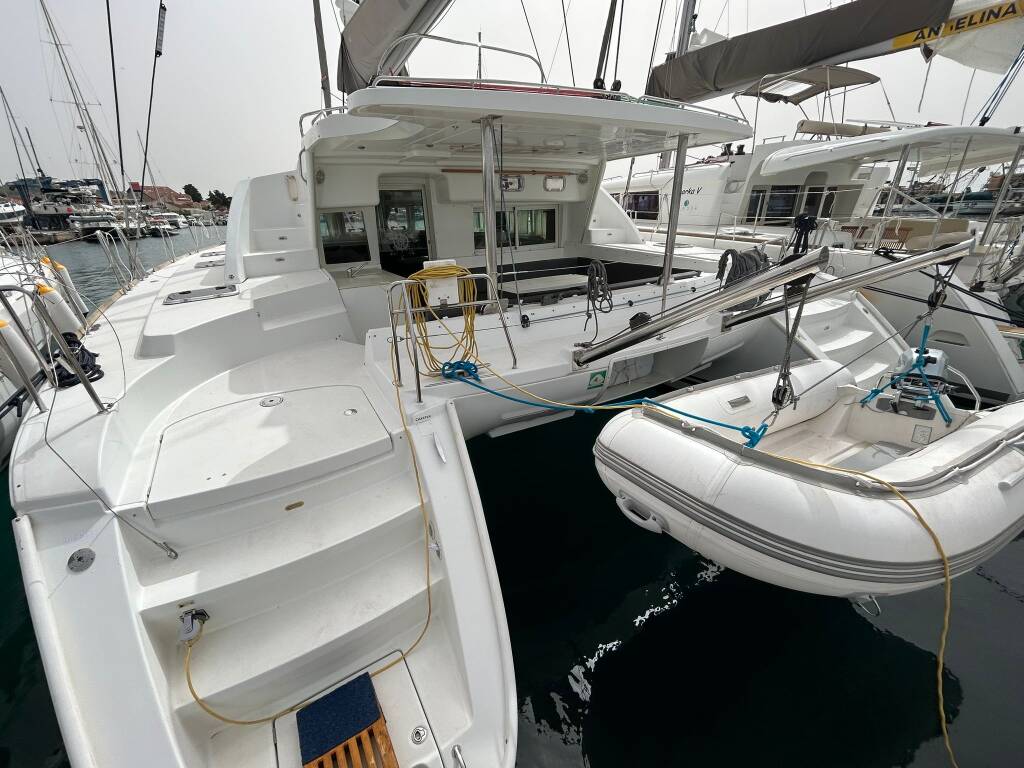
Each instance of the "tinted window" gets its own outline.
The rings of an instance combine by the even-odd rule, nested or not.
[[[342,211],[319,214],[319,230],[326,264],[348,263],[371,260],[370,251],[363,213],[359,211]]]

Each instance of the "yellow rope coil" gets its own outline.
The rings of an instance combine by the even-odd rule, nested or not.
[[[410,275],[409,279],[418,281],[418,285],[403,293],[402,307],[408,295],[411,311],[405,316],[406,338],[410,338],[409,314],[415,326],[415,336],[421,352],[427,375],[439,376],[443,363],[462,359],[471,360],[477,359],[478,350],[475,335],[476,307],[466,305],[462,311],[464,320],[461,332],[455,333],[430,304],[426,281],[454,278],[458,281],[459,302],[467,305],[476,301],[477,293],[475,281],[468,279],[459,279],[472,274],[468,269],[455,265],[426,267]],[[439,322],[452,339],[452,344],[440,345],[430,340],[427,324],[429,314]],[[439,360],[434,350],[443,351],[448,360]]]

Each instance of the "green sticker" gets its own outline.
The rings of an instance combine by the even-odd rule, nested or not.
[[[588,386],[588,390],[603,387],[605,383],[607,371],[603,370],[592,373],[589,378]]]

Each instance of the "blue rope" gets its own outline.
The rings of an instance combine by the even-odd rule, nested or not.
[[[916,351],[917,355],[913,364],[905,371],[892,377],[883,387],[875,387],[859,401],[860,405],[864,406],[878,397],[885,389],[893,387],[900,381],[915,372],[920,376],[928,391],[928,396],[916,398],[920,401],[932,401],[945,422],[947,426],[952,423],[952,419],[941,401],[941,397],[925,373],[924,367],[926,362],[927,344],[931,324],[930,320],[923,328],[921,342]]]
[[[596,411],[591,406],[558,405],[529,400],[504,393],[481,384],[478,366],[472,362],[461,360],[442,364],[441,374],[444,379],[459,380],[482,391],[513,402],[546,410],[580,412],[592,414]],[[767,421],[763,422],[756,428],[748,426],[739,426],[692,414],[666,405],[658,401],[647,398],[640,398],[609,403],[608,407],[633,406],[649,406],[661,409],[683,417],[738,432],[747,439],[746,447],[754,448],[766,433],[768,429]]]

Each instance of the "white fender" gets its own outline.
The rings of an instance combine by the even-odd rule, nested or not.
[[[0,319],[0,333],[14,357],[26,373],[32,378],[40,369],[38,361],[16,327],[11,324],[6,320]],[[0,353],[0,370],[17,387],[22,385],[21,378],[11,360],[6,353]]]
[[[51,260],[51,265],[57,277],[58,282],[66,299],[74,304],[83,315],[88,315],[89,310],[75,286],[68,268],[55,260]]]
[[[71,308],[61,295],[59,291],[39,281],[36,285],[36,292],[41,301],[45,303],[46,309],[61,333],[77,333],[80,328],[79,319]]]

